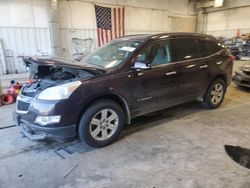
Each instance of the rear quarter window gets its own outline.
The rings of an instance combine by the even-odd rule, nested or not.
[[[171,40],[172,53],[172,57],[173,61],[181,61],[186,60],[193,59],[201,57],[200,53],[200,49],[199,42],[197,39],[193,38],[179,38],[175,39],[171,39],[170,42]]]
[[[208,56],[218,52],[223,49],[223,48],[220,43],[216,42],[217,41],[207,40],[199,40],[201,48],[200,49],[201,54],[204,58],[204,56]]]

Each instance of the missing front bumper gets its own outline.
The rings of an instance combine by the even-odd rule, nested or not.
[[[17,125],[21,126],[22,132],[25,136],[32,140],[36,140],[35,141],[44,139],[49,138],[60,140],[64,139],[73,138],[76,136],[76,125],[72,125],[59,127],[45,127],[36,125],[31,123],[27,121],[22,119],[18,114],[14,113],[13,116],[17,124]]]

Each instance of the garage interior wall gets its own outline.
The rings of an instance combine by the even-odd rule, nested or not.
[[[179,15],[183,17],[187,16],[188,18],[191,11],[189,7],[188,0],[173,1],[167,0],[154,0],[156,1],[148,0],[107,0],[97,1],[93,0],[85,1],[70,1],[62,0],[59,5],[59,9],[62,14],[60,15],[61,33],[61,37],[63,52],[63,56],[69,56],[72,54],[72,50],[71,39],[76,37],[77,38],[94,38],[93,48],[97,48],[97,41],[96,24],[94,6],[92,5],[96,4],[102,6],[108,6],[119,5],[125,7],[125,35],[138,34],[152,34],[157,33],[166,32],[171,30],[171,15]],[[183,31],[189,31],[184,29],[183,29]]]
[[[155,3],[149,0],[143,1],[143,8],[141,1],[114,1],[110,0],[100,1],[101,3],[94,1],[93,2],[89,1],[88,2],[82,1],[65,1],[60,1],[59,9],[62,14],[60,16],[61,31],[62,37],[61,36],[62,45],[63,49],[67,49],[70,50],[71,44],[71,38],[94,38],[94,44],[93,48],[96,48],[97,44],[96,22],[95,17],[94,3],[103,6],[121,5],[125,6],[125,35],[135,34],[150,33],[154,33],[165,32],[169,30],[168,17],[168,4],[166,4],[164,0],[159,0]],[[71,54],[71,52],[64,51],[67,53]],[[68,56],[68,54],[64,54],[64,56]],[[134,6],[127,6],[132,5]]]
[[[0,40],[4,50],[5,55],[5,59],[6,65],[10,73],[19,72],[25,71],[22,61],[18,56],[23,55],[40,55],[51,54],[51,46],[49,26],[49,1],[45,0],[43,1],[33,0],[20,0],[16,1],[8,0],[0,0]]]
[[[219,37],[217,36],[222,36],[227,38],[236,36],[237,30],[238,28],[241,34],[250,32],[250,20],[249,22],[250,14],[250,1],[248,0],[227,0],[225,1],[225,5],[223,8],[217,9],[213,8],[209,8],[207,11],[207,33]]]
[[[188,16],[190,17],[186,16],[182,17],[183,16],[173,16],[171,19],[171,31],[182,32],[182,31],[191,32],[195,32],[196,24],[196,16]]]
[[[67,57],[71,56],[72,52],[72,48],[71,39],[75,37],[84,39],[89,38],[93,39],[93,50],[97,46],[96,23],[95,19],[94,4],[111,7],[116,5],[125,6],[125,35],[136,34],[155,33],[171,31],[175,31],[175,27],[171,27],[173,17],[185,17],[190,18],[190,14],[192,14],[188,0],[173,1],[169,0],[157,0],[153,1],[149,0],[67,0],[59,0],[58,5],[61,46],[62,56]],[[6,63],[10,73],[26,71],[22,61],[18,56],[23,55],[27,56],[34,55],[52,55],[52,44],[50,24],[51,6],[51,0],[20,0],[16,1],[10,0],[0,0],[0,37],[4,50]],[[190,31],[189,28],[182,27],[181,31]]]

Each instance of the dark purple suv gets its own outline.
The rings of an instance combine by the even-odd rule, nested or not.
[[[163,33],[165,34],[129,36],[117,39],[88,55],[79,62],[58,58],[43,58],[29,57],[24,59],[26,63],[30,64],[30,69],[34,71],[34,81],[23,86],[17,100],[15,117],[18,125],[22,127],[23,133],[28,137],[35,140],[43,139],[47,137],[58,139],[74,138],[78,135],[81,140],[94,147],[101,147],[112,143],[119,135],[125,123],[129,124],[132,118],[193,100],[200,99],[206,108],[218,108],[222,102],[227,88],[231,81],[232,71],[232,58],[220,42],[212,36],[192,33]]]

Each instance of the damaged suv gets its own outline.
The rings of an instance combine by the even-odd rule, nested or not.
[[[200,99],[206,108],[218,108],[222,102],[227,88],[231,81],[232,71],[232,58],[220,42],[212,36],[192,33],[166,33],[164,34],[129,36],[117,39],[88,55],[78,62],[57,58],[43,58],[29,57],[24,59],[35,72],[33,82],[24,85],[17,99],[15,118],[17,122],[22,128],[23,133],[31,139],[36,140],[43,139],[47,137],[58,139],[74,138],[78,136],[81,140],[94,147],[102,147],[112,143],[117,139],[125,124],[129,124],[132,118],[193,100]]]

